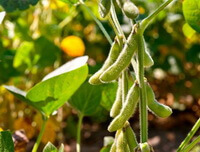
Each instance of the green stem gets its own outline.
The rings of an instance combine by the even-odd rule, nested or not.
[[[146,91],[144,83],[144,69],[143,62],[144,54],[145,46],[144,48],[143,34],[139,33],[138,34],[138,50],[137,54],[138,66],[138,74],[137,78],[139,78],[138,83],[139,81],[140,93],[140,100],[139,104],[140,116],[140,137],[141,143],[147,142],[148,138],[148,128],[147,112]]]
[[[41,141],[43,135],[45,130],[46,124],[48,120],[48,117],[47,117],[43,115],[43,121],[41,129],[38,137],[37,138],[36,143],[35,143],[33,148],[32,151],[33,152],[37,152],[37,150]]]
[[[124,40],[125,38],[125,36],[123,31],[118,20],[115,9],[112,1],[111,3],[111,11],[110,9],[111,13],[111,17],[114,23],[114,24],[116,27],[119,35],[123,36]]]
[[[184,152],[189,152],[193,147],[194,149],[194,146],[200,142],[200,136],[199,136],[189,144],[183,151]]]
[[[80,3],[86,10],[94,20],[97,24],[107,39],[110,44],[112,45],[112,40],[107,32],[101,23],[96,17],[91,10],[87,7],[83,1],[80,1]]]
[[[150,23],[163,9],[174,0],[168,0],[166,1],[160,6],[151,14],[141,22],[141,28],[142,34],[146,28],[147,28]]]
[[[187,136],[181,144],[177,150],[177,152],[182,152],[184,148],[189,142],[196,132],[200,127],[200,118],[199,118],[191,130],[188,134]]]
[[[84,117],[81,113],[79,116],[78,126],[77,135],[77,142],[76,146],[77,152],[81,152],[81,129],[83,118]]]

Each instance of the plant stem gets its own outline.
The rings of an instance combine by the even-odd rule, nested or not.
[[[142,33],[143,33],[150,23],[163,9],[174,0],[168,0],[166,1],[160,6],[151,14],[141,22],[141,29]]]
[[[140,136],[141,143],[147,142],[148,138],[148,130],[147,125],[148,127],[147,112],[146,91],[144,83],[144,68],[143,64],[144,52],[145,47],[144,46],[143,34],[142,33],[138,33],[138,50],[137,54],[138,66],[138,74],[137,78],[139,78],[138,83],[139,81],[140,93],[140,100],[139,104],[140,116]]]
[[[111,1],[111,11],[110,9],[111,13],[111,17],[117,29],[119,35],[123,36],[124,40],[125,38],[125,36],[122,29],[121,28],[120,24],[117,17],[115,9],[113,3],[113,1]]]
[[[200,127],[200,118],[199,118],[191,130],[188,134],[187,136],[181,144],[177,150],[177,152],[182,152],[182,151],[184,148],[189,142],[196,132]]]
[[[94,20],[97,24],[107,39],[110,44],[112,45],[112,40],[107,32],[101,23],[96,17],[93,13],[87,6],[88,5],[84,5],[86,4],[82,1],[80,1],[80,3],[86,10]]]
[[[46,124],[48,120],[48,117],[47,117],[43,115],[43,121],[41,129],[38,137],[37,138],[36,143],[35,143],[33,148],[32,151],[33,152],[37,152],[37,150],[41,141],[43,135],[45,130]]]
[[[122,100],[124,105],[126,97],[126,96],[128,92],[128,83],[127,74],[127,70],[125,69],[122,73]]]
[[[81,113],[79,116],[78,126],[77,135],[77,142],[76,146],[77,152],[81,152],[81,129],[83,118],[84,117]]]
[[[195,145],[200,142],[200,136],[199,136],[189,144],[183,151],[184,152],[188,152],[193,148],[194,148]]]

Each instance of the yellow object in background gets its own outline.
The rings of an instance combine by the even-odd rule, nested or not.
[[[2,127],[1,129],[0,127],[0,132],[3,131]]]
[[[68,56],[73,57],[83,56],[85,52],[85,46],[83,40],[76,36],[69,36],[65,38],[64,38],[61,43],[61,48]]]

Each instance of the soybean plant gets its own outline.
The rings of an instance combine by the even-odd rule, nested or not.
[[[130,19],[130,24],[132,25],[132,29],[127,39],[126,38],[120,25],[115,11],[115,6],[114,4],[115,0],[99,0],[99,13],[102,18],[107,18],[116,34],[116,37],[111,47],[109,55],[104,64],[102,68],[89,79],[90,84],[95,85],[105,83],[109,83],[114,81],[118,81],[118,87],[115,100],[111,109],[110,115],[113,119],[108,127],[108,131],[112,132],[116,131],[115,138],[113,143],[110,149],[110,152],[131,152],[136,151],[149,152],[153,151],[153,147],[147,143],[148,137],[148,127],[147,114],[148,116],[147,108],[154,114],[159,117],[166,118],[172,114],[172,109],[165,105],[158,102],[155,98],[154,92],[144,76],[145,69],[150,67],[155,63],[147,50],[146,43],[143,35],[145,30],[153,19],[169,4],[174,0],[167,0],[151,14],[147,17],[141,21],[136,20],[139,15],[139,11],[136,5],[130,0],[116,0],[118,6],[126,17]],[[136,109],[139,102],[140,122],[140,140],[139,144],[129,122],[128,121],[133,115]],[[136,75],[136,79],[132,86],[128,90],[128,80],[127,73],[131,73],[128,68],[131,64]],[[197,142],[198,138],[187,148],[190,149]],[[195,126],[194,133],[199,127],[199,122]],[[189,141],[187,140],[183,143],[185,147],[185,143]],[[187,138],[191,139],[191,135]]]

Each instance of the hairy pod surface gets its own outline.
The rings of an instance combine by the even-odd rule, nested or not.
[[[148,107],[152,113],[156,115],[157,116],[164,118],[165,118],[171,115],[172,113],[172,109],[169,107],[165,105],[158,102],[157,101],[155,98],[154,92],[153,91],[149,84],[146,83],[145,87],[146,86],[147,95]]]
[[[128,145],[131,151],[135,151],[134,150],[138,145],[138,144],[135,134],[130,125],[128,121],[125,123],[125,124],[123,129],[127,140]]]
[[[116,142],[114,141],[111,147],[110,152],[116,152],[117,148],[116,147]]]
[[[124,3],[128,0],[116,0],[117,3],[120,8],[122,8]]]
[[[108,57],[105,62],[101,69],[94,74],[89,80],[89,83],[93,85],[97,85],[102,83],[99,78],[103,72],[115,62],[120,53],[120,48],[118,43],[116,39],[115,40],[112,45]]]
[[[129,149],[125,135],[123,131],[122,130],[117,138],[116,148],[117,148],[116,152],[130,152],[130,149]]]
[[[144,39],[143,37],[143,40],[145,45],[144,58],[144,67],[150,67],[154,65],[154,62],[152,58],[147,49],[146,43]]]
[[[139,88],[137,84],[135,83],[130,89],[127,95],[125,103],[122,108],[119,115],[116,116],[110,124],[108,128],[108,131],[111,132],[115,131],[123,127],[125,123],[134,113],[137,106],[138,101],[139,97]]]
[[[144,143],[140,143],[139,145],[141,152],[151,152],[151,149],[148,143],[146,142]]]
[[[101,17],[104,18],[105,18],[110,11],[111,5],[111,0],[99,0],[99,12]]]
[[[135,30],[135,28],[133,28],[132,32],[131,32],[125,45],[122,51],[116,61],[100,76],[100,80],[104,82],[110,82],[118,78],[121,72],[126,68],[127,68],[130,63],[132,58],[134,54],[137,50],[137,38],[138,36]]]
[[[118,87],[115,100],[110,111],[110,116],[114,118],[115,117],[119,114],[122,107],[122,81],[120,77],[118,80]]]
[[[126,1],[123,5],[122,11],[123,10],[125,15],[129,18],[134,20],[135,19],[137,18],[139,14],[139,10],[136,5],[132,2],[130,1]]]

